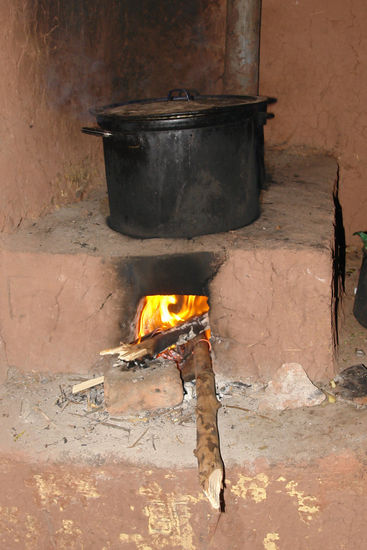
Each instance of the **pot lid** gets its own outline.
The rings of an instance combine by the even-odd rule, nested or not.
[[[223,113],[229,110],[238,109],[243,109],[257,103],[268,103],[268,98],[257,96],[223,95],[200,95],[197,91],[182,89],[170,90],[167,97],[138,100],[96,108],[91,111],[94,115],[106,117],[117,117],[121,120],[154,120],[176,118],[182,118],[202,116],[211,113]]]

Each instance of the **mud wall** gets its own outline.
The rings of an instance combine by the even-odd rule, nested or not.
[[[365,181],[367,174],[367,153],[366,149],[367,129],[366,91],[367,87],[367,13],[365,0],[326,0],[321,3],[317,0],[263,0],[260,57],[260,93],[276,96],[278,100],[272,109],[277,118],[266,126],[266,138],[268,143],[285,148],[292,146],[307,146],[332,153],[338,160],[340,168],[340,194],[347,240],[359,245],[359,239],[351,236],[354,231],[367,229],[367,189]]]
[[[81,134],[81,125],[94,122],[87,110],[96,104],[155,95],[165,95],[171,87],[190,86],[203,91],[220,92],[225,34],[225,0],[174,0],[167,3],[154,0],[136,0],[100,2],[96,0],[2,0],[0,7],[2,30],[0,38],[1,60],[0,104],[2,115],[2,137],[0,163],[1,180],[0,231],[11,231],[25,219],[35,217],[66,202],[80,199],[95,185],[105,185],[101,141]]]

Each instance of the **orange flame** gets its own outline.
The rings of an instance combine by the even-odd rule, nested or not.
[[[141,303],[141,311],[136,330],[136,338],[139,342],[142,337],[158,329],[165,330],[180,324],[194,316],[203,314],[209,310],[208,299],[206,296],[191,295],[153,295],[144,297]]]

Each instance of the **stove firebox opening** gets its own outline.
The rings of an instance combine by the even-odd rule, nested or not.
[[[225,259],[224,255],[210,252],[199,252],[195,253],[137,257],[131,257],[117,264],[117,271],[119,275],[121,287],[125,289],[125,295],[120,322],[121,332],[121,341],[131,341],[138,338],[137,329],[140,314],[145,306],[142,330],[145,336],[157,320],[158,313],[155,301],[160,300],[151,296],[165,296],[161,305],[163,316],[170,315],[178,321],[187,320],[192,316],[190,309],[198,310],[193,315],[200,315],[209,309],[210,303],[209,286]],[[171,317],[171,327],[174,324]]]

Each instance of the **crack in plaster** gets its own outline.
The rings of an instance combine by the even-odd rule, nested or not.
[[[62,284],[58,292],[56,293],[55,298],[56,312],[56,316],[53,328],[51,333],[49,337],[49,342],[53,341],[52,340],[52,332],[56,332],[59,323],[61,312],[61,307],[59,301],[59,299],[61,295],[64,290],[67,283],[67,279],[65,279],[63,275],[60,273],[58,280],[60,280]]]
[[[106,297],[99,308],[99,311],[101,311],[105,305],[108,300],[113,296],[113,294],[111,291]]]
[[[14,318],[14,314],[12,305],[11,294],[11,283],[12,277],[8,277],[7,280],[7,291],[8,305],[9,315],[12,320]]]
[[[5,361],[6,365],[6,367],[9,367],[9,359],[7,349],[7,344],[5,339],[3,336],[1,328],[0,331],[0,353],[2,350],[3,354],[3,357]]]

